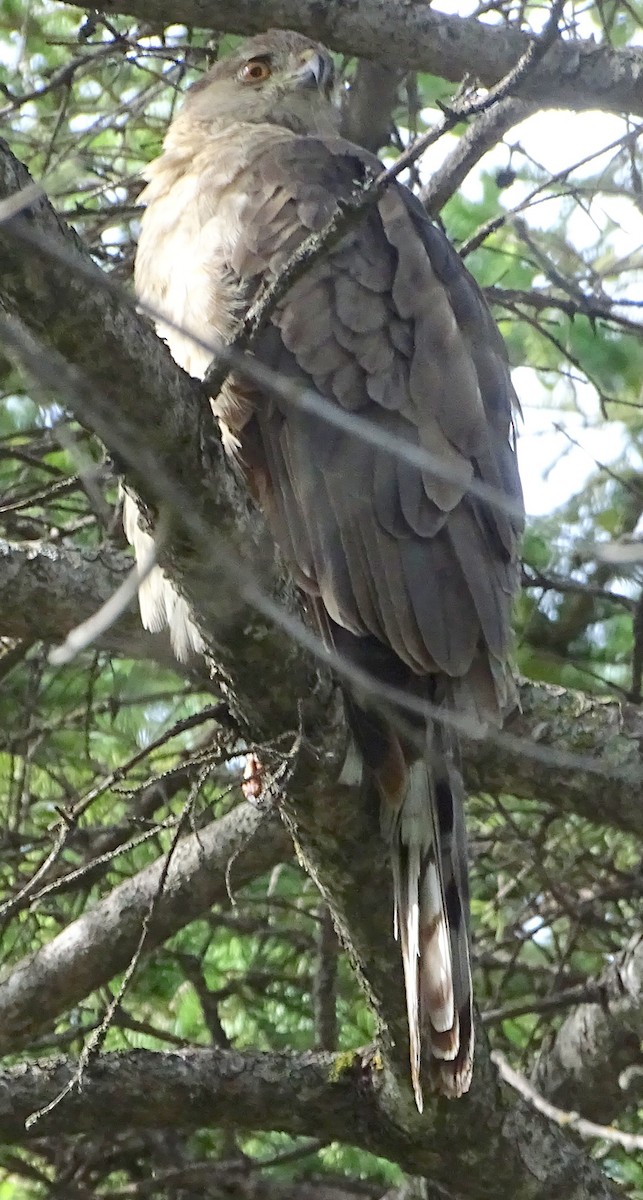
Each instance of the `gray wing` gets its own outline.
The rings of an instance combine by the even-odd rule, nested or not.
[[[264,482],[260,490],[277,538],[303,589],[320,601],[331,622],[357,636],[375,638],[418,675],[441,673],[485,711],[505,704],[511,597],[515,588],[521,497],[514,450],[512,415],[516,404],[503,343],[480,291],[456,253],[408,190],[395,183],[286,294],[254,348],[254,354],[284,375],[391,436],[391,450],[379,448],[271,395],[255,399],[255,415],[241,436],[241,455]],[[250,288],[278,271],[304,236],[323,227],[341,197],[353,193],[375,160],[341,140],[295,138],[254,162],[252,196],[231,270]],[[437,457],[448,478],[404,461],[393,449],[400,440]],[[470,494],[466,484],[475,478],[498,490],[499,508]]]

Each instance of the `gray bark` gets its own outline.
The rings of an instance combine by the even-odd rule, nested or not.
[[[15,964],[0,983],[0,1052],[14,1051],[75,1004],[126,969],[158,887],[164,859],[159,859],[98,902],[44,947]],[[376,826],[346,789],[322,788],[319,774],[312,784],[312,805],[292,786],[295,808],[310,813],[309,855],[326,852],[328,863],[319,866],[321,888],[332,886],[336,917],[340,900],[344,911],[344,937],[374,1001],[391,1021],[397,1012],[396,1038],[404,1040],[403,1014],[398,1011],[401,988],[396,950],[391,941],[389,882]],[[535,1087],[561,1107],[575,1109],[597,1121],[611,1120],[630,1098],[619,1086],[619,1073],[638,1062],[643,1025],[642,952],[639,938],[608,968],[600,982],[602,1003],[580,1005],[566,1018],[552,1047],[541,1057],[534,1079]],[[224,873],[228,862],[239,849],[231,877],[233,887],[264,873],[290,853],[290,841],[273,813],[242,803],[233,813],[181,841],[172,859],[165,889],[146,937],[146,954],[215,904],[227,901]],[[548,689],[541,689],[538,722],[541,726],[552,704]],[[499,754],[496,770],[501,792],[510,790]],[[594,715],[603,720],[614,706],[594,705]],[[579,697],[567,694],[568,722]],[[613,749],[614,738],[609,723],[601,733]],[[361,930],[362,950],[356,950],[356,920]],[[343,832],[341,848],[335,836],[339,821]],[[299,838],[307,836],[300,820]]]
[[[97,548],[82,548],[41,542],[25,543],[7,542],[0,538],[0,593],[3,597],[0,618],[0,636],[55,644],[63,641],[71,629],[91,616],[117,589],[133,567],[131,556],[108,545]],[[153,660],[176,670],[181,669],[172,651],[168,634],[149,634],[141,625],[137,603],[133,601],[115,624],[100,637],[94,647],[119,656]]]
[[[615,1200],[619,1193],[589,1158],[558,1130],[519,1103],[507,1109],[492,1075],[479,1070],[471,1097],[463,1104],[438,1103],[423,1119],[411,1108],[401,1107],[385,1070],[364,1062],[359,1054],[258,1054],[209,1049],[159,1053],[140,1051],[104,1055],[87,1066],[81,1088],[74,1088],[52,1111],[25,1130],[28,1116],[54,1099],[71,1079],[74,1065],[66,1061],[30,1063],[0,1071],[0,1140],[22,1144],[34,1137],[102,1132],[108,1112],[111,1133],[142,1128],[188,1129],[215,1125],[225,1129],[278,1130],[348,1143],[396,1161],[410,1173],[430,1176],[455,1200],[516,1200]]]
[[[465,778],[469,791],[509,792],[521,797],[545,800],[562,811],[574,811],[599,824],[614,825],[640,836],[643,831],[643,786],[641,748],[643,717],[640,706],[607,698],[598,698],[552,686],[524,682],[520,689],[520,708],[506,724],[504,733],[496,741],[490,737],[476,744],[465,744]]]
[[[363,60],[358,63],[342,117],[342,136],[376,153],[389,143],[392,129],[392,114],[397,102],[397,96],[403,73],[383,64]]]
[[[509,72],[529,46],[529,35],[505,24],[490,25],[479,20],[448,15],[435,11],[428,0],[362,0],[358,5],[337,0],[207,0],[112,0],[109,9],[155,25],[180,21],[189,25],[250,35],[272,27],[295,29],[325,43],[335,50],[383,62],[390,66],[425,70],[457,83],[468,73],[490,87]],[[529,73],[517,92],[518,98],[537,101],[539,108],[567,107],[578,111],[594,109],[643,115],[643,53],[637,49],[614,50],[591,41],[567,40],[558,42],[534,71]]]
[[[602,1000],[598,1003],[584,1003],[573,1009],[559,1029],[552,1045],[546,1048],[536,1065],[531,1080],[535,1088],[560,1108],[578,1112],[584,1117],[599,1123],[608,1123],[641,1092],[640,1076],[635,1076],[634,1098],[623,1083],[622,1073],[632,1066],[642,1067],[640,1048],[643,1041],[643,935],[637,935],[620,955],[607,968],[599,981]]]

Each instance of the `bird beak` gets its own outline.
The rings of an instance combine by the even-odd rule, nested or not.
[[[332,67],[326,57],[312,49],[306,51],[302,57],[300,67],[293,72],[292,80],[296,87],[304,89],[314,88],[318,90],[326,90],[332,82]]]

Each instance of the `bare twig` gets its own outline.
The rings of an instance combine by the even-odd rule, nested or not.
[[[499,142],[510,128],[524,119],[534,109],[525,102],[510,97],[498,101],[489,109],[480,114],[465,131],[454,149],[433,174],[428,182],[420,191],[420,197],[430,215],[436,216],[447,201],[454,193],[480,158]]]
[[[89,1036],[79,1057],[76,1069],[66,1084],[46,1105],[30,1114],[24,1124],[28,1130],[50,1113],[75,1089],[82,1087],[83,1076],[87,1067],[100,1052],[114,1017],[120,1007],[140,961],[154,915],[163,894],[171,862],[180,840],[197,795],[209,771],[209,767],[202,771],[190,790],[177,822],[170,846],[165,856],[156,889],[151,897],[148,909],[142,922],[138,941],[118,988],[108,1006],[100,1023]]]
[[[537,1092],[525,1077],[511,1067],[503,1054],[499,1051],[491,1051],[491,1057],[503,1080],[528,1101],[539,1112],[562,1127],[572,1130],[584,1138],[600,1139],[619,1145],[629,1151],[643,1150],[643,1135],[632,1134],[610,1126],[600,1125],[584,1118],[575,1112],[570,1112],[557,1108]]]

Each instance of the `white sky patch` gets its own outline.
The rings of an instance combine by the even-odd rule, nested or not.
[[[100,124],[101,118],[94,113],[87,112],[74,114],[69,121],[69,127],[72,132],[79,133],[85,132]]]
[[[552,395],[542,384],[535,371],[525,367],[514,370],[512,377],[523,407],[524,420],[520,427],[519,460],[527,511],[531,516],[544,515],[568,501],[597,469],[597,461],[609,466],[621,458],[630,441],[622,423],[605,421],[600,415],[599,402],[593,387],[577,382],[574,389],[574,411],[558,408],[558,390]],[[506,141],[491,150],[463,183],[460,193],[474,204],[482,197],[481,175],[509,165],[509,146],[518,145],[551,175],[598,151],[624,134],[627,126],[621,118],[600,112],[571,113],[557,110],[533,115],[507,133]],[[609,248],[615,258],[628,258],[643,247],[643,214],[624,197],[604,195],[588,200],[588,211],[576,204],[566,221],[565,234],[570,244],[585,256],[598,241],[610,223]],[[530,228],[546,230],[558,223],[565,200],[554,197],[529,208],[525,214]],[[423,161],[423,177],[428,178],[453,149],[456,139],[450,134],[430,149]],[[503,205],[511,210],[533,190],[533,183],[519,179],[503,192]],[[641,298],[640,278],[634,281],[631,272],[609,284],[612,295]],[[607,170],[615,153],[612,149],[571,174],[574,179],[595,178],[601,169]],[[574,446],[555,426],[562,426],[579,445]],[[427,121],[433,122],[436,116],[427,110]],[[522,155],[517,159],[521,168],[525,161]]]
[[[531,368],[523,367],[512,371],[512,378],[523,407],[523,421],[519,423],[518,456],[527,513],[533,517],[545,515],[560,506],[581,489],[590,476],[597,471],[597,462],[608,464],[613,463],[621,457],[630,442],[622,423],[616,421],[591,425],[595,402],[592,388],[582,389],[590,412],[583,412],[582,395],[578,411],[562,411]]]
[[[514,383],[523,403],[524,421],[519,444],[519,459],[527,510],[530,515],[542,515],[563,504],[579,491],[600,462],[609,465],[621,458],[629,440],[624,425],[601,419],[598,400],[593,387],[576,384],[575,403],[581,411],[560,411],[532,372],[523,367],[513,372]],[[616,117],[596,112],[577,114],[557,111],[535,115],[511,132],[508,139],[517,141],[550,172],[557,172],[569,165],[573,146],[573,159],[577,161],[619,137],[625,130],[625,123]],[[577,205],[566,223],[566,237],[581,253],[596,244],[600,234],[596,226],[614,224],[609,236],[609,245],[615,257],[627,257],[643,245],[643,215],[623,197],[602,196],[591,202],[591,216]],[[547,229],[555,216],[552,206],[563,202],[554,201],[529,209],[529,227]],[[596,173],[598,164],[608,166],[612,153],[578,171],[574,178]],[[509,208],[519,201],[518,186],[514,185],[505,195],[505,202]],[[611,292],[623,296],[632,294],[631,281],[620,286],[615,282]],[[580,444],[574,447],[556,427],[561,426]]]

